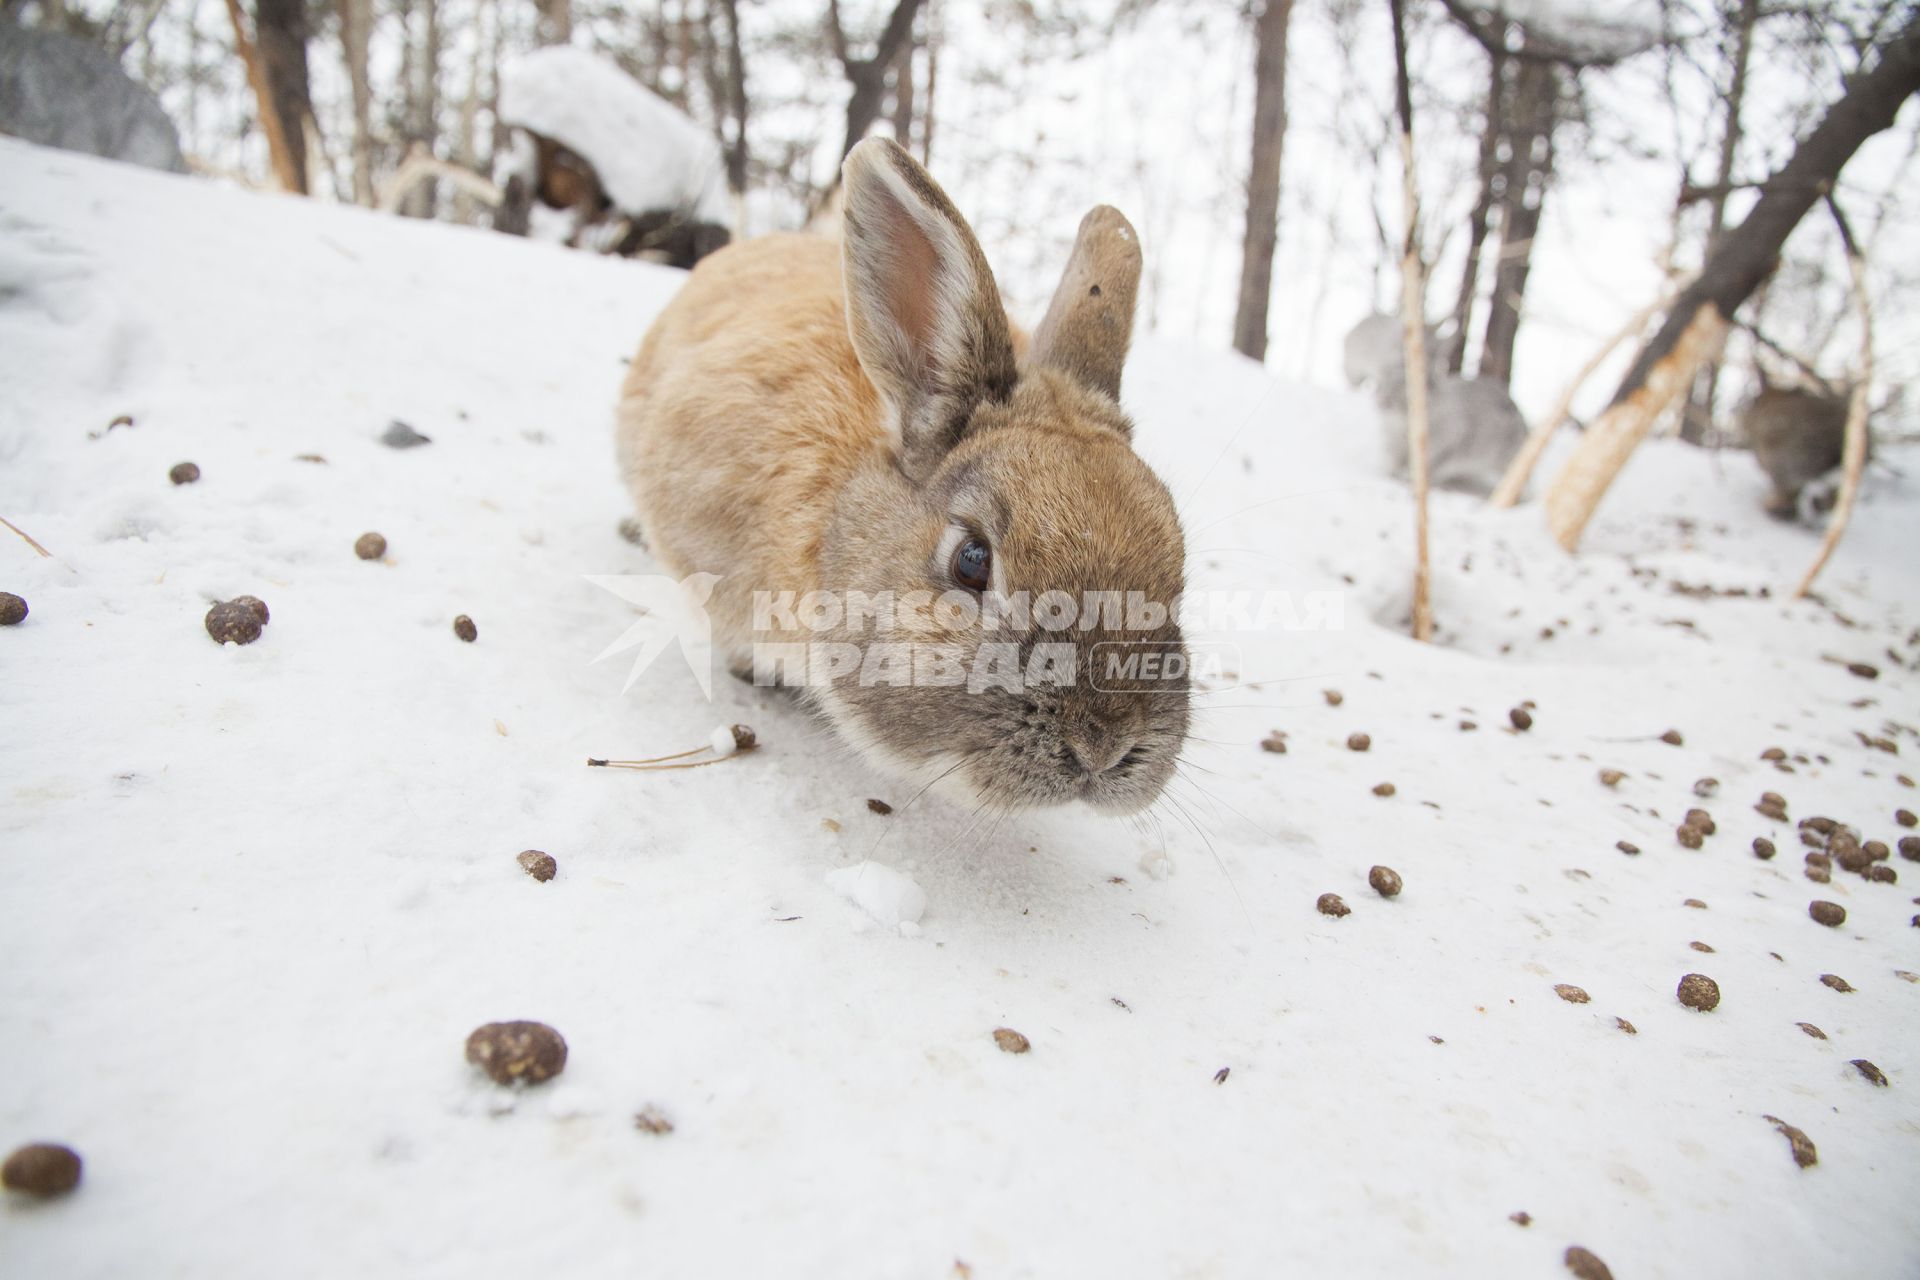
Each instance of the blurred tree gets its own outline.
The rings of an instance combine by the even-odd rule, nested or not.
[[[1255,51],[1254,102],[1243,249],[1233,340],[1234,349],[1255,360],[1264,360],[1268,338],[1268,315],[1272,285],[1272,270],[1278,233],[1281,175],[1287,119],[1285,93],[1288,32],[1293,0],[1264,0],[1254,21]]]
[[[897,0],[877,41],[873,55],[867,58],[854,58],[841,18],[838,0],[828,0],[826,20],[827,35],[834,55],[852,89],[846,110],[846,129],[840,155],[843,159],[880,117],[884,105],[889,74],[904,48],[910,45],[914,20],[923,0]]]

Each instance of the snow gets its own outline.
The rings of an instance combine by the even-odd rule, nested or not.
[[[1660,5],[1654,0],[1468,0],[1468,7],[1521,24],[1534,39],[1586,59],[1617,59],[1650,49],[1660,41],[1664,26]]]
[[[1342,593],[1341,627],[1194,637],[1238,648],[1233,685],[1207,693],[1183,778],[1140,827],[1076,809],[997,817],[898,792],[778,694],[721,678],[705,700],[675,649],[624,694],[625,661],[593,662],[636,610],[588,577],[658,572],[622,537],[609,422],[624,361],[682,276],[519,240],[225,188],[0,141],[0,512],[54,553],[47,560],[0,527],[0,584],[33,610],[0,636],[0,1145],[58,1139],[84,1154],[86,1181],[63,1202],[0,1205],[0,1275],[299,1274],[661,1274],[1172,1275],[1554,1275],[1577,1243],[1626,1276],[1913,1274],[1920,998],[1911,884],[1803,880],[1795,828],[1752,811],[1763,789],[1891,843],[1914,791],[1920,506],[1913,449],[1885,449],[1816,604],[1784,599],[1816,538],[1758,513],[1765,480],[1749,458],[1654,441],[1635,458],[1574,559],[1550,545],[1536,505],[1501,513],[1448,493],[1433,502],[1438,645],[1405,639],[1409,515],[1403,488],[1378,474],[1365,398],[1282,381],[1217,350],[1143,342],[1125,379],[1139,444],[1183,505],[1196,588]],[[462,1057],[474,1026],[515,1017],[552,1024],[571,1046],[564,1077],[518,1094],[490,1085]],[[914,930],[850,929],[841,884],[909,875],[928,903]],[[759,747],[684,772],[587,769],[585,758],[683,752],[733,722],[754,727]],[[260,594],[273,618],[256,644],[218,647],[201,630],[211,600]],[[1713,976],[1724,999],[1704,1015],[1674,999],[1684,973]],[[1681,849],[1673,825],[1697,804],[1720,824],[1702,850]],[[1768,1114],[1807,1131],[1820,1163],[1799,1170]],[[514,860],[529,846],[555,855],[559,877],[539,885]],[[402,452],[379,442],[396,418],[433,440]],[[1375,862],[1406,880],[1391,902],[1366,887]],[[1846,906],[1841,929],[1807,919],[1812,897]],[[384,562],[352,555],[368,529],[390,541]],[[1032,1053],[1001,1053],[996,1027],[1027,1035]],[[645,1107],[673,1118],[670,1135],[634,1126]],[[190,458],[204,477],[175,488],[167,468]]]
[[[556,46],[535,51],[512,61],[501,74],[500,118],[504,123],[533,131],[560,142],[590,162],[610,198],[623,211],[634,214],[689,208],[702,220],[725,225],[729,220],[722,157],[717,143],[698,124],[604,58],[579,48]]]
[[[880,863],[864,861],[858,864],[829,872],[825,879],[829,886],[884,927],[898,931],[911,926],[908,936],[914,936],[927,904],[926,894],[911,876]]]

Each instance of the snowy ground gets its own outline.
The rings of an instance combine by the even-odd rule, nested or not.
[[[1764,521],[1752,461],[1654,445],[1638,457],[1576,560],[1551,549],[1534,508],[1497,515],[1445,496],[1435,506],[1440,646],[1404,639],[1405,493],[1371,474],[1371,411],[1357,398],[1277,383],[1232,356],[1145,343],[1127,375],[1142,446],[1184,502],[1197,586],[1341,592],[1343,628],[1215,637],[1241,645],[1240,687],[1215,692],[1157,833],[1071,810],[999,821],[897,793],[779,699],[721,679],[709,706],[682,665],[662,661],[624,698],[625,663],[590,661],[633,617],[584,576],[650,569],[620,536],[608,417],[624,361],[678,276],[503,238],[231,191],[0,143],[0,511],[52,551],[50,559],[0,528],[0,584],[33,608],[0,642],[0,1147],[55,1138],[84,1153],[86,1181],[62,1202],[0,1204],[0,1275],[610,1275],[1553,1275],[1578,1243],[1625,1276],[1912,1275],[1920,1268],[1920,991],[1919,866],[1899,885],[1804,880],[1796,830],[1752,810],[1763,789],[1893,844],[1919,749],[1920,491],[1883,467],[1815,605],[1783,600],[1814,538]],[[562,1078],[516,1097],[462,1060],[469,1030],[508,1017],[551,1022],[573,1050]],[[868,858],[911,876],[928,898],[918,938],[876,927],[827,877]],[[651,775],[585,769],[584,757],[681,751],[733,720],[753,724],[764,748],[710,769]],[[220,648],[201,629],[208,602],[246,592],[273,609],[258,644]],[[1674,998],[1683,973],[1716,978],[1724,999],[1703,1015]],[[1699,852],[1679,847],[1673,825],[1698,804],[1720,825]],[[1801,1170],[1766,1115],[1806,1130],[1820,1163]],[[527,846],[554,854],[559,877],[536,884],[514,862]],[[403,453],[378,442],[396,417],[434,441]],[[1366,887],[1374,862],[1405,877],[1392,902]],[[1807,918],[1813,897],[1847,907],[1839,930]],[[366,529],[390,540],[382,563],[353,556]],[[1000,1026],[1031,1038],[1025,1057],[995,1048]],[[649,1105],[677,1126],[661,1136],[633,1124]]]

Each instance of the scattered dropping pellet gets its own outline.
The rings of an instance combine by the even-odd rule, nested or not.
[[[893,807],[885,801],[877,798],[869,798],[866,802],[867,808],[876,815],[885,816],[893,813]]]
[[[1629,1021],[1621,1017],[1616,1016],[1615,1020],[1617,1028],[1627,1034],[1632,1035],[1637,1035],[1637,1028]]]
[[[1815,921],[1827,927],[1837,927],[1846,921],[1846,911],[1840,904],[1825,900],[1816,899],[1811,902],[1808,909],[1810,917]]]
[[[477,627],[469,616],[463,614],[457,616],[453,621],[453,631],[460,640],[470,643],[477,639]]]
[[[1875,666],[1864,662],[1852,661],[1845,664],[1849,673],[1859,678],[1871,680],[1877,679],[1879,672]]]
[[[31,1143],[14,1150],[0,1166],[0,1184],[8,1189],[42,1197],[52,1197],[70,1192],[78,1185],[82,1172],[82,1158],[69,1147],[54,1143]]]
[[[842,825],[834,818],[829,817],[821,819],[821,826],[822,830],[831,833],[839,833],[842,829]]]
[[[1756,857],[1762,860],[1770,860],[1775,856],[1776,850],[1772,841],[1764,837],[1755,837],[1752,843],[1752,850]]]
[[[1771,1115],[1762,1117],[1774,1125],[1778,1132],[1788,1139],[1792,1156],[1797,1166],[1804,1169],[1818,1163],[1816,1146],[1805,1132]]]
[[[1384,798],[1395,796],[1397,788],[1393,782],[1382,782],[1377,784],[1372,788],[1372,792],[1375,796]]]
[[[1877,840],[1868,840],[1863,842],[1862,847],[1869,859],[1876,862],[1887,861],[1890,856],[1890,850],[1884,842]]]
[[[1319,896],[1316,902],[1316,909],[1321,914],[1337,918],[1350,914],[1350,910],[1338,894],[1329,892]]]
[[[1821,983],[1840,993],[1853,993],[1856,989],[1844,979],[1834,974],[1829,973],[1820,975]]]
[[[184,461],[174,465],[169,472],[169,479],[176,486],[191,484],[197,482],[201,477],[201,470],[196,463],[189,461]]]
[[[1031,1045],[1029,1039],[1023,1034],[1010,1028],[1000,1027],[991,1032],[996,1045],[1004,1052],[1012,1054],[1024,1054],[1030,1051]]]
[[[1262,750],[1276,754],[1285,754],[1287,750],[1286,739],[1287,735],[1283,731],[1274,730],[1260,742]]]
[[[485,1024],[471,1033],[466,1042],[466,1058],[499,1084],[541,1083],[559,1074],[565,1068],[568,1052],[566,1042],[556,1030],[537,1021],[509,1021]]]
[[[377,532],[369,531],[361,535],[354,544],[354,551],[358,558],[369,561],[378,560],[387,553],[387,541],[383,535]]]
[[[245,606],[250,609],[263,627],[270,622],[271,616],[268,607],[264,601],[258,597],[250,595],[242,595],[234,598],[231,603]]]
[[[1714,980],[1704,975],[1691,973],[1683,976],[1676,989],[1677,998],[1684,1006],[1703,1012],[1714,1010],[1720,1001],[1720,989]]]
[[[1347,746],[1351,751],[1364,752],[1370,750],[1371,740],[1367,733],[1352,733],[1347,740]]]
[[[1707,904],[1703,901],[1696,898],[1688,898],[1683,900],[1682,906],[1689,908],[1703,910],[1707,909]]]
[[[1708,944],[1702,941],[1695,940],[1689,943],[1690,948],[1698,952],[1710,954],[1715,953],[1715,948]]]
[[[1684,847],[1696,851],[1704,846],[1704,834],[1699,828],[1682,822],[1676,829],[1676,840]]]
[[[757,747],[757,735],[751,727],[743,724],[733,724],[729,729],[736,751],[750,751]]]
[[[261,634],[261,622],[255,610],[235,600],[215,603],[206,614],[204,624],[209,636],[222,645],[229,643],[244,645],[257,640]]]
[[[1623,839],[1616,842],[1616,847],[1620,852],[1630,855],[1638,855],[1641,851],[1637,845]]]
[[[1796,1024],[1804,1033],[1813,1038],[1821,1040],[1829,1039],[1825,1033],[1816,1025],[1803,1021]]]
[[[1371,866],[1368,876],[1368,884],[1383,897],[1390,898],[1397,896],[1403,888],[1403,881],[1399,874],[1390,868],[1382,865]]]
[[[1604,1262],[1584,1247],[1576,1245],[1570,1247],[1565,1251],[1564,1262],[1567,1269],[1580,1280],[1612,1280],[1612,1274]]]
[[[522,869],[536,881],[545,882],[551,881],[557,875],[557,862],[551,855],[536,849],[528,849],[518,855],[517,860]]]
[[[1810,851],[1804,855],[1804,860],[1807,865],[1827,869],[1831,868],[1831,859],[1827,854],[1816,851]]]
[[[635,1128],[646,1133],[656,1135],[666,1135],[674,1132],[675,1127],[670,1119],[656,1106],[649,1104],[636,1113],[634,1117]]]
[[[1822,835],[1831,835],[1838,825],[1833,819],[1823,816],[1816,815],[1801,820],[1798,824],[1800,828],[1814,831]]]
[[[1764,792],[1754,807],[1756,811],[1773,820],[1783,822],[1787,820],[1787,803],[1784,797],[1777,793]]]
[[[1876,883],[1897,883],[1897,872],[1890,866],[1879,863],[1874,863],[1867,868],[1864,874],[1867,880]]]
[[[13,626],[24,620],[29,614],[28,604],[22,597],[8,592],[0,592],[0,626]]]
[[[1530,730],[1533,722],[1531,714],[1526,708],[1517,706],[1509,710],[1508,714],[1510,723],[1516,731],[1523,732]]]
[[[1781,762],[1787,759],[1787,752],[1782,748],[1775,746],[1766,749],[1762,752],[1760,758],[1765,761],[1774,762]]]
[[[1327,704],[1332,707],[1337,707],[1343,704],[1344,696],[1340,691],[1333,689],[1323,690],[1323,696]]]
[[[1695,796],[1702,799],[1711,798],[1718,791],[1720,784],[1717,779],[1710,777],[1704,777],[1695,781],[1692,788]]]
[[[1683,824],[1696,828],[1704,835],[1710,836],[1716,833],[1717,827],[1709,812],[1701,808],[1690,808],[1683,817]]]
[[[1476,722],[1469,720],[1461,720],[1458,725],[1459,730],[1463,732],[1472,732],[1477,730],[1479,726]]]
[[[1676,729],[1669,729],[1660,735],[1659,740],[1669,745],[1678,747],[1684,744],[1683,735]]]
[[[1831,873],[1827,866],[1822,864],[1810,864],[1804,868],[1804,876],[1810,881],[1821,884],[1829,884],[1831,880]]]
[[[1520,1226],[1525,1227],[1531,1224],[1532,1220],[1531,1215],[1524,1211],[1518,1211],[1509,1215],[1509,1220]]]
[[[1217,1085],[1222,1085],[1226,1082],[1230,1075],[1231,1067],[1222,1067],[1213,1075],[1213,1083]]]
[[[1569,1003],[1578,1004],[1586,1004],[1590,1002],[1590,998],[1587,992],[1578,986],[1563,983],[1555,984],[1553,989],[1560,998]]]
[[[1866,1081],[1878,1087],[1888,1087],[1889,1083],[1887,1078],[1880,1068],[1867,1059],[1853,1059],[1850,1063]]]
[[[1911,861],[1920,861],[1920,836],[1906,836],[1900,838],[1897,847],[1902,858]]]
[[[1920,818],[1912,811],[1903,808],[1895,810],[1894,819],[1899,826],[1906,828],[1913,828],[1920,824]]]
[[[621,519],[616,530],[622,539],[632,545],[643,548],[647,546],[643,527],[636,517],[629,516]]]
[[[1610,788],[1616,787],[1626,776],[1623,771],[1612,768],[1602,768],[1598,775],[1602,784]]]

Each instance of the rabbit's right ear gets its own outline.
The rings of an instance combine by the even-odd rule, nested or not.
[[[957,442],[976,404],[1010,396],[1017,374],[1008,325],[991,270],[962,217],[927,172],[893,141],[874,137],[855,146],[842,167],[845,196],[843,267],[850,337],[862,367],[881,395],[908,475],[924,479]]]
[[[1046,314],[1034,334],[1031,360],[1036,364],[1055,368],[1117,401],[1123,368],[1129,348],[1142,256],[1135,229],[1119,211],[1104,204],[1089,211],[1082,220],[1068,264]]]

